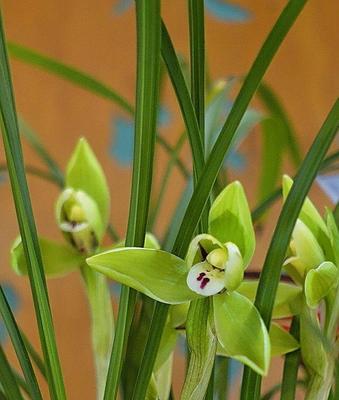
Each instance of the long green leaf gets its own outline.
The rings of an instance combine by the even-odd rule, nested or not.
[[[49,387],[52,399],[62,400],[66,398],[63,380],[56,345],[53,325],[46,284],[39,245],[25,173],[13,92],[6,47],[3,25],[1,20],[0,25],[0,88],[0,106],[2,133],[8,168],[20,231],[28,264],[28,269],[33,299],[36,312],[41,343],[47,367]]]
[[[163,22],[162,27],[162,44],[161,49],[163,58],[166,64],[173,86],[175,90],[185,123],[187,132],[191,147],[195,171],[199,177],[203,169],[204,161],[203,141],[201,137],[200,129],[194,107],[188,91],[182,71],[172,43],[166,27]]]
[[[19,387],[14,374],[1,345],[0,347],[0,382],[5,394],[8,398],[8,400],[23,400]]]
[[[55,179],[55,177],[48,172],[36,167],[30,165],[26,165],[25,168],[26,173],[39,178],[43,180],[48,181],[55,184],[58,184]],[[0,173],[7,172],[8,172],[7,164],[0,164]]]
[[[107,84],[84,72],[72,66],[63,63],[57,60],[30,49],[26,47],[15,43],[9,42],[8,47],[9,54],[14,58],[55,75],[76,85],[98,96],[117,104],[125,111],[132,116],[134,116],[134,108],[130,103]],[[171,154],[173,150],[171,145],[163,138],[159,135],[157,135],[157,140],[164,150],[170,154]],[[179,169],[184,174],[187,172],[185,167],[179,159],[177,163]]]
[[[295,223],[311,185],[320,167],[322,161],[337,132],[339,124],[339,102],[337,99],[320,130],[300,168],[290,192],[282,210],[267,253],[260,279],[257,292],[255,304],[261,314],[267,327],[270,323],[275,297],[280,278],[280,273]],[[260,395],[261,378],[251,370],[245,368],[242,389],[241,400],[256,400]]]
[[[151,211],[149,219],[149,231],[152,232],[155,223],[163,201],[166,191],[167,186],[172,173],[173,168],[177,159],[178,159],[180,152],[185,142],[186,138],[186,133],[181,134],[175,145],[173,149],[174,151],[172,155],[168,161],[165,171],[163,175],[158,194],[157,198],[154,202],[154,206],[151,207]]]
[[[189,18],[190,42],[190,56],[191,78],[191,95],[193,104],[197,118],[200,132],[201,140],[204,146],[205,137],[204,133],[205,117],[205,48],[204,15],[204,0],[188,0]]]
[[[153,161],[156,131],[157,105],[158,101],[161,31],[160,0],[137,0],[136,4],[137,26],[137,77],[136,100],[136,113],[132,186],[127,234],[126,239],[126,246],[143,246],[146,231],[151,188],[153,167]],[[124,285],[120,298],[116,330],[108,373],[104,397],[105,400],[111,400],[116,398],[121,371],[124,351],[127,341],[137,293]],[[138,380],[143,378],[138,376]]]
[[[37,351],[33,346],[22,330],[20,330],[22,339],[23,340],[28,353],[33,362],[40,372],[42,376],[46,379],[47,377],[46,372],[46,368],[44,362],[41,357],[39,353]]]
[[[302,160],[301,152],[296,133],[281,102],[272,89],[267,83],[261,82],[257,92],[258,96],[272,116],[273,116],[280,120],[281,124],[282,124],[284,137],[286,138],[286,145],[291,157],[292,161],[294,162],[295,166],[299,166]]]
[[[98,95],[113,101],[121,106],[126,112],[130,113],[134,112],[133,108],[126,99],[125,99],[112,89],[105,84],[92,77],[92,76],[73,67],[62,63],[52,58],[43,55],[35,51],[15,43],[9,42],[8,45],[8,50],[10,55],[15,58],[56,75]]]
[[[283,126],[279,119],[273,117],[269,117],[261,120],[262,138],[262,151],[261,164],[260,168],[261,170],[259,186],[259,199],[261,200],[266,198],[275,188],[277,183],[281,176],[282,172],[283,150],[284,138],[282,130]]]
[[[225,156],[231,144],[237,128],[245,112],[248,105],[274,56],[283,40],[307,1],[305,0],[292,0],[283,11],[266,40],[248,74],[222,130],[217,141],[214,146],[187,209],[173,248],[172,252],[180,257],[184,257],[188,246],[194,232],[198,224],[219,171],[221,167]],[[141,364],[143,375],[147,380],[143,383],[147,387],[154,363],[157,351],[160,343],[162,331],[165,323],[168,311],[168,306],[157,302],[150,327],[148,340],[146,346],[143,360]]]
[[[42,398],[36,377],[30,361],[28,353],[26,349],[25,343],[23,339],[20,331],[16,323],[15,319],[1,287],[0,288],[0,312],[12,342],[27,383],[29,392],[31,397],[38,400]]]
[[[33,130],[21,116],[18,120],[19,124],[19,129],[21,134],[28,142],[48,168],[50,174],[54,177],[55,181],[60,187],[64,187],[64,179],[62,171],[58,165],[45,148],[38,137]]]

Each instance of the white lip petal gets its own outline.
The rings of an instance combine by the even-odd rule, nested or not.
[[[73,233],[79,232],[87,228],[90,225],[86,222],[76,223],[67,222],[63,222],[59,224],[61,231]]]
[[[218,293],[224,289],[224,272],[217,268],[213,268],[209,263],[205,262],[201,262],[193,266],[190,270],[187,277],[187,284],[190,289],[195,292],[201,295],[205,296],[209,296],[214,295]]]

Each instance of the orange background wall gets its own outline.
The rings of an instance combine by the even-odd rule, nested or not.
[[[113,0],[51,0],[47,1],[37,0],[14,1],[2,0],[7,38],[87,71],[109,84],[133,102],[135,87],[135,25],[133,8],[119,17],[112,14]],[[130,185],[130,169],[121,167],[110,158],[107,149],[110,132],[110,122],[113,114],[123,114],[118,107],[52,76],[16,61],[12,61],[12,69],[18,110],[40,135],[44,143],[61,165],[65,164],[79,136],[83,135],[88,138],[103,165],[111,186],[112,200],[112,220],[122,236],[126,228]],[[298,132],[303,151],[307,149],[338,93],[339,80],[338,75],[339,60],[338,43],[338,3],[334,0],[311,0],[283,44],[265,78],[279,94]],[[94,386],[89,334],[89,319],[81,282],[76,272],[66,278],[49,281],[49,288],[64,374],[70,399],[94,399]],[[219,22],[206,14],[206,39],[209,68],[213,79],[235,75],[244,75],[285,2],[280,0],[250,1],[237,1],[253,12],[252,21],[241,24]],[[21,295],[21,308],[17,314],[21,325],[33,342],[38,344],[29,286],[25,279],[17,277],[10,271],[8,250],[18,231],[10,190],[6,183],[0,186],[0,261],[0,280],[12,283]],[[54,223],[53,204],[58,192],[52,185],[31,177],[29,181],[39,233],[54,238],[60,238]],[[163,1],[163,14],[178,50],[187,55],[187,17],[185,0]],[[260,160],[260,141],[255,134],[241,148],[249,158],[251,172],[237,175],[244,183],[253,205],[256,180],[256,166]],[[183,125],[173,92],[167,82],[165,92],[165,100],[173,116],[171,127],[164,130],[167,139],[173,144],[181,132]],[[157,233],[161,234],[183,186],[183,180],[175,174],[165,204],[161,211],[163,218],[156,228]],[[260,264],[271,229],[267,228],[259,245],[255,264]],[[165,153],[158,151],[155,181],[158,185],[166,159]],[[25,145],[25,157],[28,164],[41,165],[30,149]],[[314,194],[319,205],[331,204],[316,188]],[[183,161],[190,166],[188,147],[183,151]],[[4,160],[3,148],[0,146],[0,162]]]

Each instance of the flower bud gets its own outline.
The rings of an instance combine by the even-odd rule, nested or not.
[[[96,202],[83,191],[77,191],[68,187],[62,192],[57,201],[56,206],[56,217],[59,227],[68,241],[80,252],[87,255],[92,254],[98,246],[104,233],[104,226]]]
[[[324,254],[317,240],[309,228],[299,219],[298,219],[295,226],[289,248],[289,256],[284,263],[285,268],[294,280],[299,283],[303,283],[307,272],[312,269],[317,268],[325,259]]]

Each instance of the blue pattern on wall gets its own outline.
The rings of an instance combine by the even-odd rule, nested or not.
[[[319,175],[317,178],[317,182],[322,189],[334,204],[337,204],[339,201],[339,174],[334,174],[336,175]]]
[[[134,3],[133,0],[118,0],[114,6],[113,7],[113,12],[118,15],[123,13]]]
[[[221,0],[205,0],[205,4],[206,10],[218,19],[222,21],[233,22],[245,22],[250,19],[251,15],[247,10],[242,7],[230,2]]]
[[[121,117],[117,117],[113,119],[111,127],[111,134],[110,153],[111,157],[115,159],[121,166],[129,167],[131,165],[133,158],[133,150],[134,130],[134,126],[133,122],[129,119]]]
[[[231,22],[245,22],[249,20],[251,16],[250,12],[244,8],[238,5],[231,2],[220,0],[205,0],[206,11],[216,18],[222,21]],[[114,14],[120,15],[128,10],[133,4],[133,0],[119,0],[113,5],[113,10]]]
[[[20,304],[20,300],[18,295],[14,288],[10,284],[6,283],[2,283],[2,288],[5,294],[7,300],[11,308],[12,312],[15,312],[18,308]],[[0,322],[0,343],[3,343],[4,341],[7,337],[7,331],[5,327],[4,323],[1,319]]]
[[[109,148],[110,156],[118,162],[121,166],[126,167],[131,166],[133,158],[134,127],[134,123],[131,119],[120,116],[114,116],[111,123],[110,143]],[[168,108],[164,105],[160,105],[158,116],[158,125],[160,128],[169,125],[171,121],[171,114]]]

